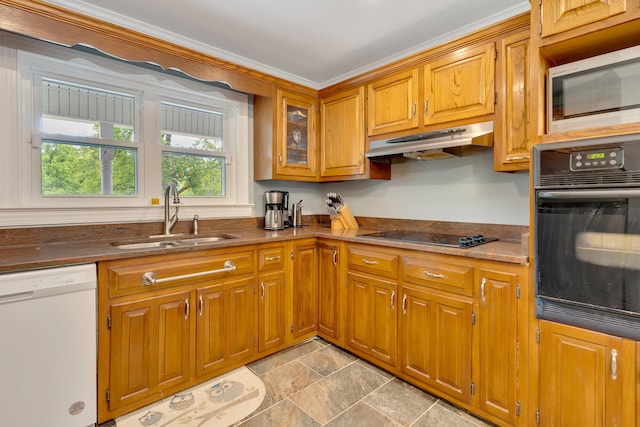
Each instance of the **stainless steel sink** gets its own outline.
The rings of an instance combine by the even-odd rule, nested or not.
[[[121,249],[140,249],[167,248],[198,246],[234,239],[239,236],[228,234],[210,234],[200,235],[179,234],[167,236],[152,236],[143,239],[112,242],[111,245]]]

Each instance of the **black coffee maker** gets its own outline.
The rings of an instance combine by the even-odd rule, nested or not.
[[[264,229],[269,230],[280,230],[289,226],[288,204],[289,198],[289,192],[273,190],[265,192],[265,212]]]

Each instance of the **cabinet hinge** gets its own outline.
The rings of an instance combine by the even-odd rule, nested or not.
[[[470,391],[471,395],[475,395],[475,383],[473,382],[471,382]]]
[[[475,325],[476,323],[476,313],[474,312],[472,312],[471,317],[471,321],[472,325]]]
[[[536,330],[536,343],[540,344],[540,329],[539,326]]]
[[[498,93],[496,92],[494,92],[494,105],[497,105],[498,101]]]
[[[293,261],[294,257],[294,252],[292,251],[290,255],[290,256]]]
[[[110,389],[106,389],[106,400],[108,404],[110,401]]]
[[[497,61],[498,57],[498,52],[497,48],[494,52],[494,60]]]
[[[111,315],[109,312],[107,315],[107,329],[111,329]]]
[[[254,294],[258,293],[257,292],[257,283],[254,283]]]
[[[521,414],[521,402],[519,401],[516,402],[515,410],[516,416],[520,416]]]
[[[517,287],[516,288],[515,290],[516,294],[516,298],[519,299],[521,298],[521,288],[519,284],[515,286]]]
[[[290,328],[290,332],[293,333],[294,333],[294,324],[291,324]]]
[[[539,425],[540,423],[540,410],[538,409],[536,409],[535,418],[536,416],[536,424]]]

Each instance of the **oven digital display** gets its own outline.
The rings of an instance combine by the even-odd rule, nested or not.
[[[604,152],[601,152],[597,153],[590,153],[586,155],[586,158],[590,160],[597,159],[603,159],[605,158],[605,154]]]

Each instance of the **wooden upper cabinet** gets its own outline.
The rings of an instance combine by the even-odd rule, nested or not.
[[[505,171],[528,170],[531,150],[530,128],[529,85],[529,30],[506,37],[501,40],[498,58],[499,67],[498,74],[499,97],[494,124],[494,170],[499,171]]]
[[[365,145],[366,141],[364,113],[364,87],[360,86],[331,96],[320,101],[321,127],[320,160],[320,177],[328,177],[358,175],[365,173]]]
[[[417,68],[398,72],[386,77],[375,80],[367,85],[368,125],[368,132],[369,136],[410,129],[418,127],[419,123],[417,112],[418,98],[418,80],[419,74]]]
[[[542,26],[542,37],[546,37],[552,35],[600,21],[607,18],[626,12],[628,6],[629,0],[583,0],[579,1],[571,0],[541,0]]]
[[[317,154],[316,139],[316,118],[317,102],[315,98],[296,93],[277,90],[277,120],[276,125],[277,135],[275,159],[277,175],[313,178],[317,178],[317,166],[316,158]]]
[[[427,63],[424,67],[424,102],[423,109],[425,125],[440,123],[490,114],[494,112],[494,104],[495,92],[494,88],[495,72],[495,47],[492,42],[478,47],[461,49],[454,54]]]

